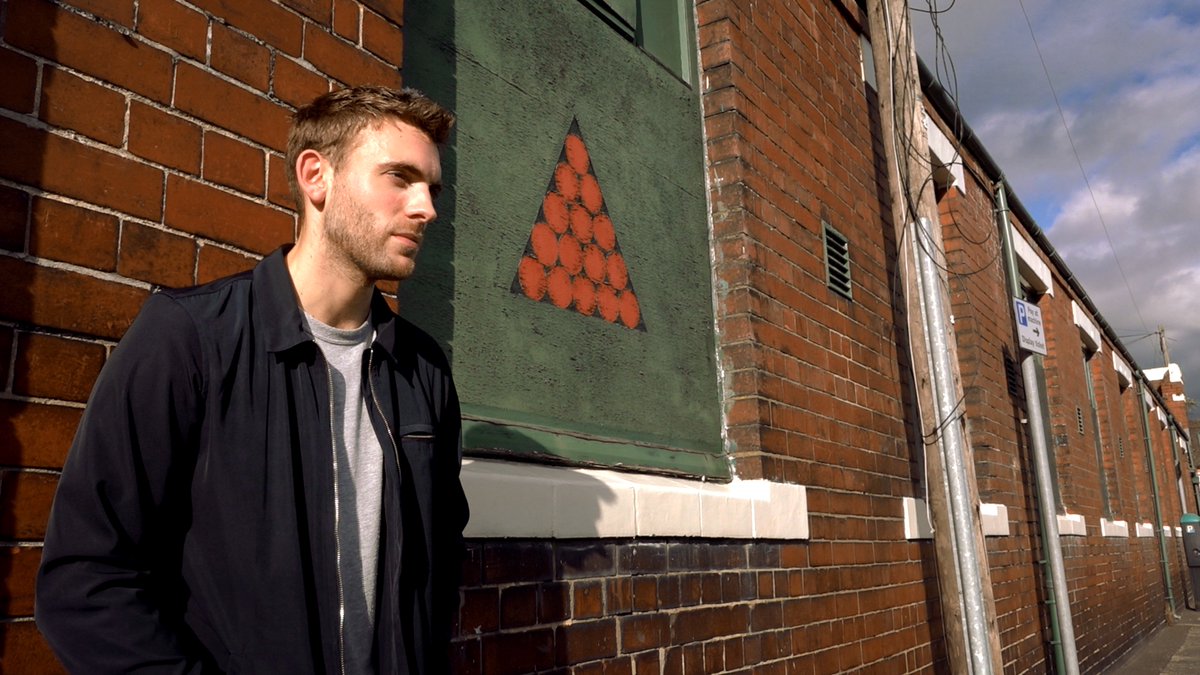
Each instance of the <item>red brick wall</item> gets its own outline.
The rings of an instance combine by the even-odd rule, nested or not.
[[[0,9],[0,148],[0,280],[0,488],[0,671],[49,672],[57,667],[32,623],[32,590],[46,518],[60,468],[92,384],[107,355],[154,286],[190,285],[250,267],[257,258],[292,239],[295,225],[282,159],[290,110],[337,85],[367,83],[400,84],[402,3],[377,0],[194,0],[187,4],[172,0],[7,0]]]
[[[835,617],[788,615],[783,625],[808,635],[838,628],[846,621],[868,621],[875,629],[843,635],[840,648],[885,673],[897,666],[876,661],[887,654],[910,654],[902,670],[925,668],[942,657],[937,621],[936,584],[920,582],[933,574],[930,546],[903,540],[901,497],[919,495],[920,466],[910,454],[901,381],[908,369],[897,341],[894,310],[896,243],[891,236],[875,101],[861,77],[859,37],[864,20],[853,3],[759,2],[751,8],[742,3],[711,0],[697,4],[718,294],[718,336],[724,369],[728,430],[739,476],[807,484],[812,539],[805,545],[812,563],[839,566],[838,584],[829,589],[838,607]],[[852,302],[826,288],[821,224],[832,225],[851,242]],[[828,658],[824,642],[792,641],[789,664]],[[792,587],[787,594],[794,601],[805,597],[805,589]]]
[[[1128,458],[1128,448],[1124,439],[1129,435],[1121,401],[1122,397],[1135,395],[1127,388],[1123,393],[1113,363],[1111,345],[1106,344],[1104,352],[1093,358],[1090,363],[1100,427],[1099,430],[1103,446],[1104,468],[1110,497],[1108,507],[1114,520],[1132,520],[1134,513],[1132,495],[1133,490],[1132,475],[1126,462]]]
[[[981,502],[1003,504],[1008,510],[1011,536],[985,538],[1005,668],[1016,672],[1039,671],[1053,658],[1048,646],[1048,613],[1038,601],[1045,593],[1039,560],[1045,555],[1040,542],[1040,519],[1032,473],[1032,454],[1025,427],[1019,423],[1024,415],[1024,389],[1020,367],[1022,355],[1015,342],[1013,316],[999,230],[993,211],[992,186],[979,181],[977,172],[965,172],[965,192],[953,186],[943,191],[938,201],[947,261],[956,340],[966,408],[966,418]]]
[[[875,101],[858,74],[861,17],[855,3],[703,0],[697,4],[718,297],[717,313],[729,439],[738,475],[808,485],[811,538],[805,542],[680,540],[471,541],[455,657],[459,672],[499,673],[561,668],[581,673],[712,672],[932,672],[946,669],[932,543],[904,540],[901,498],[922,495],[920,465],[913,457],[908,365],[894,285],[897,248],[892,232]],[[31,622],[33,574],[57,475],[96,373],[147,295],[158,285],[186,285],[246,268],[295,232],[281,156],[289,110],[335,85],[400,82],[402,3],[379,0],[75,0],[8,0],[0,11],[0,148],[0,279],[0,586],[0,671],[51,672],[55,665]],[[1045,672],[1048,657],[1031,466],[1003,369],[1006,350],[1014,355],[1002,278],[988,263],[995,255],[994,225],[983,186],[973,183],[966,196],[949,194],[941,206],[952,264],[986,273],[952,278],[970,435],[982,495],[1008,506],[1013,534],[987,540],[1006,670]],[[1084,669],[1096,672],[1163,619],[1158,540],[1099,538],[1099,471],[1120,482],[1112,507],[1154,517],[1135,393],[1119,393],[1108,369],[1094,366],[1112,438],[1125,433],[1126,458],[1098,468],[1091,438],[1075,431],[1074,405],[1086,405],[1080,346],[1066,292],[1042,301],[1053,353],[1047,360],[1056,451],[1067,505],[1088,517],[1089,536],[1063,539]],[[821,236],[826,221],[850,239],[854,297],[850,302],[825,287]],[[1151,419],[1164,520],[1179,522],[1170,437]],[[1185,573],[1175,539],[1168,553],[1178,603]]]
[[[457,667],[464,673],[512,673],[559,669],[575,672],[925,672],[946,670],[932,544],[903,539],[900,498],[921,495],[919,468],[910,451],[903,380],[909,369],[896,327],[904,318],[893,309],[896,244],[891,235],[874,98],[858,76],[858,11],[837,1],[801,6],[779,0],[754,4],[709,0],[697,3],[718,299],[717,315],[729,438],[739,477],[802,483],[808,487],[811,538],[804,542],[675,540],[473,541],[456,648]],[[988,187],[971,180],[967,194],[949,193],[940,205],[953,274],[951,283],[971,442],[982,496],[1008,506],[1012,535],[986,540],[1006,672],[1046,672],[1052,670],[1035,486],[1022,420],[1020,384],[1011,393],[1005,357],[1019,365]],[[1074,405],[1088,405],[1079,335],[1060,278],[1058,295],[1041,303],[1062,356],[1049,364],[1056,435],[1063,435],[1059,467],[1073,512],[1088,515],[1089,536],[1062,538],[1084,671],[1098,672],[1162,622],[1163,592],[1155,539],[1099,537],[1099,471],[1126,478],[1124,464],[1098,468],[1087,406],[1084,436],[1075,431]],[[849,301],[825,288],[821,235],[824,220],[850,239],[855,300]],[[1121,408],[1113,374],[1095,366],[1103,416]]]
[[[1031,452],[1024,423],[1024,393],[1019,364],[1022,356],[1013,333],[1013,318],[990,185],[979,182],[981,171],[968,155],[964,192],[951,186],[940,195],[939,208],[946,250],[958,353],[966,405],[966,417],[981,500],[1007,506],[1011,535],[987,537],[988,557],[1006,669],[1043,671],[1053,655],[1046,642],[1050,636],[1043,578],[1041,532]],[[1135,537],[1136,523],[1154,520],[1141,494],[1151,494],[1143,441],[1131,430],[1126,410],[1137,397],[1135,387],[1121,391],[1112,362],[1112,343],[1088,361],[1097,402],[1104,463],[1098,464],[1079,331],[1072,318],[1070,290],[1058,278],[1055,295],[1040,298],[1051,355],[1045,361],[1050,399],[1053,447],[1066,511],[1087,517],[1088,535],[1062,537],[1080,662],[1085,672],[1102,669],[1163,621],[1164,596],[1158,539]],[[1129,522],[1130,538],[1100,536],[1100,517]],[[1169,497],[1177,493],[1171,481],[1160,479],[1160,490]],[[1101,503],[1100,476],[1108,481],[1109,504]],[[1084,433],[1079,433],[1075,406],[1083,413]],[[1177,540],[1171,539],[1168,546],[1173,556]]]
[[[924,591],[924,574],[920,565],[898,563],[885,570],[893,588],[844,593],[863,570],[825,557],[831,547],[798,543],[731,541],[650,541],[478,541],[471,546],[453,670],[460,675],[544,672],[602,673],[815,673],[854,672],[898,673],[928,670],[931,663],[929,613]]]
[[[681,540],[473,541],[456,649],[459,673],[519,673],[537,669],[599,672],[920,672],[944,663],[931,543],[904,540],[901,497],[915,495],[918,469],[908,450],[892,302],[895,243],[887,234],[875,102],[860,77],[858,11],[833,2],[804,6],[782,0],[755,3],[711,0],[697,3],[703,103],[716,253],[717,317],[730,444],[740,479],[764,478],[807,485],[811,540],[802,542]],[[826,288],[821,236],[823,220],[851,239],[855,300],[848,301]]]

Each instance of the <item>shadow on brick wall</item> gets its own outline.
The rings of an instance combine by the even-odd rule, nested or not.
[[[884,257],[892,308],[891,324],[896,351],[897,375],[900,391],[905,440],[909,451],[909,475],[914,496],[923,497],[927,492],[925,448],[918,405],[918,390],[912,363],[912,336],[908,330],[909,320],[902,274],[904,252],[898,242],[892,212],[892,198],[888,190],[887,163],[880,159],[874,162],[876,198],[880,208],[880,221],[883,225]],[[931,540],[919,542],[920,560],[924,579],[925,607],[933,663],[945,666],[947,659],[934,545]],[[884,158],[883,131],[879,118],[876,92],[864,83],[869,108],[873,154],[876,158]]]
[[[46,177],[53,168],[47,157],[51,139],[37,119],[52,102],[43,94],[39,100],[39,86],[50,66],[39,61],[57,61],[56,21],[28,3],[5,3],[0,9],[0,72],[4,73],[0,104],[5,111],[0,123],[0,225],[0,461],[0,672],[62,672],[32,621],[34,598],[34,579],[40,558],[46,518],[65,450],[58,443],[73,430],[55,428],[62,425],[71,426],[78,417],[71,411],[62,416],[60,406],[49,406],[33,401],[26,375],[28,365],[18,351],[25,336],[44,327],[70,332],[61,304],[65,289],[55,284],[65,276],[58,270],[43,268],[29,260],[35,240],[34,219],[36,197],[51,183],[67,180],[69,176]]]
[[[462,598],[452,645],[452,672],[461,675],[476,675],[486,672],[544,672],[617,656],[619,618],[635,612],[635,603],[648,612],[680,606],[686,602],[679,575],[663,577],[669,569],[698,567],[705,545],[673,546],[666,543],[600,538],[600,523],[604,505],[615,501],[616,495],[609,486],[585,474],[576,473],[565,493],[559,486],[552,518],[556,535],[533,538],[474,538],[467,541],[467,558],[463,561]],[[478,502],[472,504],[473,518],[497,505]],[[524,447],[537,446],[534,440],[510,430]],[[528,513],[531,522],[545,520],[547,513]],[[550,456],[544,448],[538,454]]]

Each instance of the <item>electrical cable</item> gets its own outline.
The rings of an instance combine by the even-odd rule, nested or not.
[[[1098,218],[1100,224],[1104,232],[1115,263],[1125,286],[1136,314],[1141,322],[1143,329],[1147,329],[1146,323],[1140,312],[1140,308],[1118,256],[1110,233],[1098,203],[1086,171],[1081,160],[1068,125],[1067,121],[1038,42],[1030,19],[1022,0],[1017,0],[1026,22],[1032,40],[1065,131],[1072,152],[1075,158]]]

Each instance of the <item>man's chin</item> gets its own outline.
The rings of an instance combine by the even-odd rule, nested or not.
[[[411,277],[415,271],[416,267],[414,263],[410,262],[406,265],[400,264],[393,264],[379,267],[369,271],[368,277],[377,282],[402,282]]]

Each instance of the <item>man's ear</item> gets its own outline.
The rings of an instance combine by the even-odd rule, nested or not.
[[[319,209],[323,208],[330,182],[332,178],[332,166],[327,157],[312,149],[306,149],[298,154],[295,167],[297,184],[300,193],[306,200]]]

